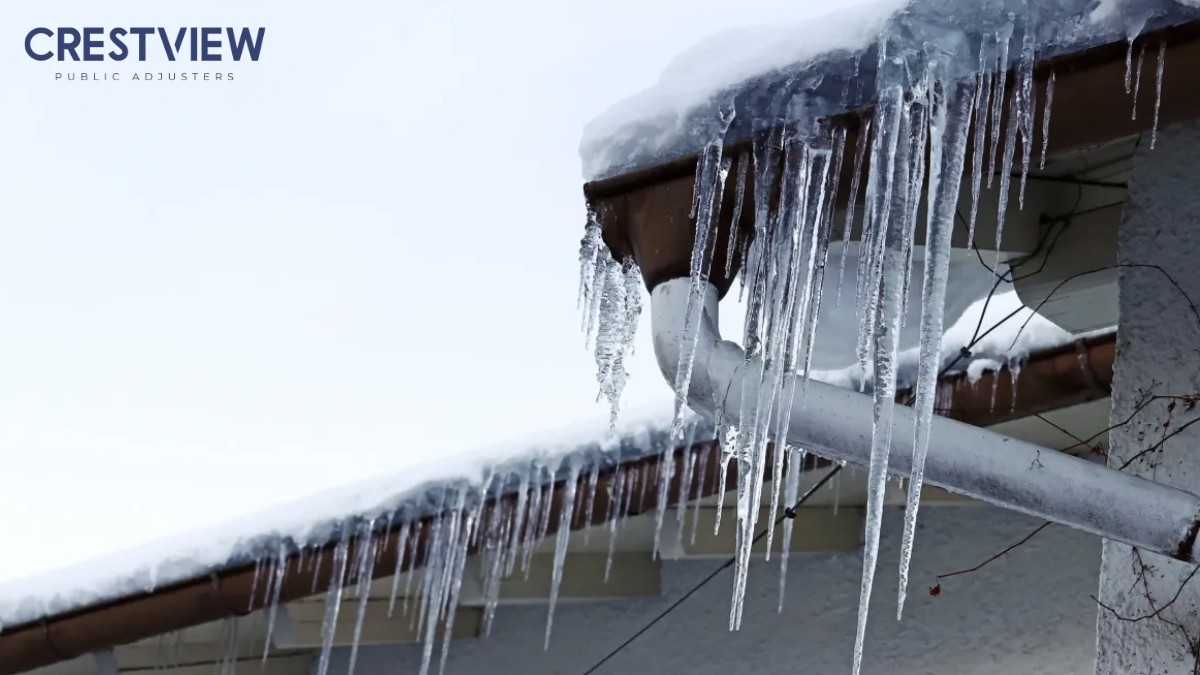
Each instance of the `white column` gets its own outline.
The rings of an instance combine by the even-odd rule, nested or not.
[[[1137,148],[1119,235],[1119,332],[1111,411],[1111,443],[1110,466],[1191,492],[1200,491],[1200,422],[1161,443],[1164,438],[1200,416],[1200,404],[1193,409],[1186,400],[1149,397],[1200,395],[1200,322],[1183,294],[1200,303],[1200,120],[1162,130],[1152,151],[1148,133]],[[1197,668],[1196,644],[1200,641],[1200,576],[1194,566],[1105,540],[1099,590],[1097,675],[1191,675]],[[1134,265],[1158,265],[1158,269]]]

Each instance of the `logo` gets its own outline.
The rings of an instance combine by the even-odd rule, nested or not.
[[[216,63],[257,62],[261,56],[266,29],[262,27],[185,27],[175,28],[153,27],[87,27],[83,28],[61,27],[55,28],[35,27],[26,34],[24,48],[29,58],[39,62],[79,63],[184,62],[205,66],[201,72],[133,72],[127,80],[233,81],[233,72],[212,72]],[[54,79],[70,81],[123,81],[125,73],[110,70],[102,72],[57,71]]]

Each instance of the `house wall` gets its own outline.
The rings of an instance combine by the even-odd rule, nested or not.
[[[880,567],[873,604],[863,673],[893,675],[1085,675],[1094,670],[1096,604],[1100,540],[1053,525],[1012,552],[975,573],[944,580],[937,598],[926,592],[937,574],[972,567],[1028,535],[1041,521],[995,508],[966,507],[923,508],[913,564],[912,585],[903,622],[895,621],[897,570],[903,513],[890,508],[885,522]],[[789,567],[785,612],[776,614],[779,578],[777,562],[757,564],[751,571],[742,631],[734,634],[727,630],[732,574],[724,571],[596,673],[601,674],[682,673],[699,674],[850,673],[861,563],[859,555],[793,557]],[[550,649],[543,652],[546,606],[501,606],[490,638],[452,643],[444,673],[506,675],[581,675],[719,565],[721,560],[693,560],[663,564],[664,597],[558,606]],[[357,675],[397,675],[419,671],[419,645],[362,647],[358,656]],[[334,655],[330,673],[346,673],[348,649]]]
[[[1200,331],[1194,304],[1200,297],[1200,274],[1195,270],[1200,251],[1200,163],[1200,120],[1161,129],[1153,150],[1147,133],[1135,153],[1119,238],[1119,260],[1123,265],[1119,279],[1120,330],[1114,374],[1110,465],[1191,492],[1200,491],[1200,425],[1192,425],[1200,413],[1185,400],[1149,397],[1200,395],[1200,370],[1197,353]],[[1099,598],[1110,609],[1099,612],[1098,675],[1153,674],[1169,675],[1194,673],[1200,662],[1195,646],[1200,637],[1200,585],[1189,583],[1196,574],[1196,567],[1148,553],[1138,553],[1126,545],[1106,541]]]

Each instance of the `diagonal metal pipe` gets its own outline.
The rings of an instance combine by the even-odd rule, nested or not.
[[[930,435],[924,480],[947,490],[1195,564],[1200,563],[1196,541],[1200,523],[1200,497],[1085,460],[953,420],[935,416]],[[870,396],[816,381],[808,381],[804,396],[797,396],[790,413],[787,441],[826,457],[864,466],[869,463],[873,422],[873,401]],[[759,364],[747,360],[741,346],[721,338],[718,327],[718,289],[708,286],[687,398],[692,409],[715,420],[726,414],[735,418],[745,395],[758,395]],[[690,278],[679,278],[659,283],[650,294],[654,348],[661,372],[670,384],[676,381],[691,284]],[[898,405],[888,471],[906,477],[911,467],[915,411]]]

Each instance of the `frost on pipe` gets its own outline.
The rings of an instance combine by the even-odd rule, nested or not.
[[[584,141],[585,173],[605,176],[696,152],[692,202],[693,248],[687,282],[658,281],[654,293],[686,282],[689,290],[667,346],[656,329],[656,349],[678,361],[659,364],[675,388],[678,416],[686,402],[720,424],[729,459],[738,463],[737,546],[730,628],[740,627],[752,539],[758,529],[763,485],[772,482],[770,521],[762,525],[771,537],[785,476],[785,452],[775,453],[769,467],[767,448],[771,440],[836,456],[846,448],[815,443],[813,436],[792,437],[796,413],[811,423],[808,381],[837,204],[849,203],[839,240],[847,242],[852,226],[860,225],[857,275],[843,283],[853,286],[858,325],[855,342],[861,382],[870,381],[874,399],[871,418],[861,420],[869,452],[853,457],[870,466],[864,560],[854,667],[859,670],[877,555],[886,472],[898,463],[911,472],[898,601],[902,608],[932,421],[947,292],[950,239],[965,171],[970,160],[971,233],[979,222],[994,222],[999,243],[1008,211],[1021,209],[1037,133],[1048,131],[1054,80],[1035,88],[1034,69],[1039,60],[1098,44],[1134,38],[1140,30],[1195,19],[1200,13],[1166,1],[1126,2],[1123,12],[1095,22],[1088,16],[1089,2],[1066,0],[1046,6],[1017,2],[956,3],[950,13],[941,2],[916,0],[887,21],[862,47],[849,40],[842,51],[818,56],[730,85],[669,115],[641,114],[654,109],[654,91],[637,106],[624,105],[593,125]],[[738,170],[738,207],[753,212],[752,232],[740,266],[746,298],[745,353],[721,342],[705,350],[702,336],[715,316],[704,313],[709,276],[718,272],[712,253],[731,164],[721,149],[740,140],[748,149],[753,189],[747,193]],[[920,334],[916,413],[900,414],[911,426],[896,425],[896,359],[912,293],[910,286],[918,226],[924,228],[926,251],[921,283]],[[999,190],[995,214],[980,214],[983,176]],[[975,496],[1040,513],[1025,501],[996,496],[995,485]],[[713,362],[740,361],[737,377],[712,377]],[[835,113],[866,108],[870,112],[854,126]],[[849,198],[841,194],[842,166],[852,166]],[[733,251],[724,258],[726,275],[733,271]],[[950,488],[975,482],[960,474]],[[968,157],[968,138],[974,134],[974,152]],[[1042,126],[1037,126],[1040,93]],[[835,440],[849,440],[844,429]]]

